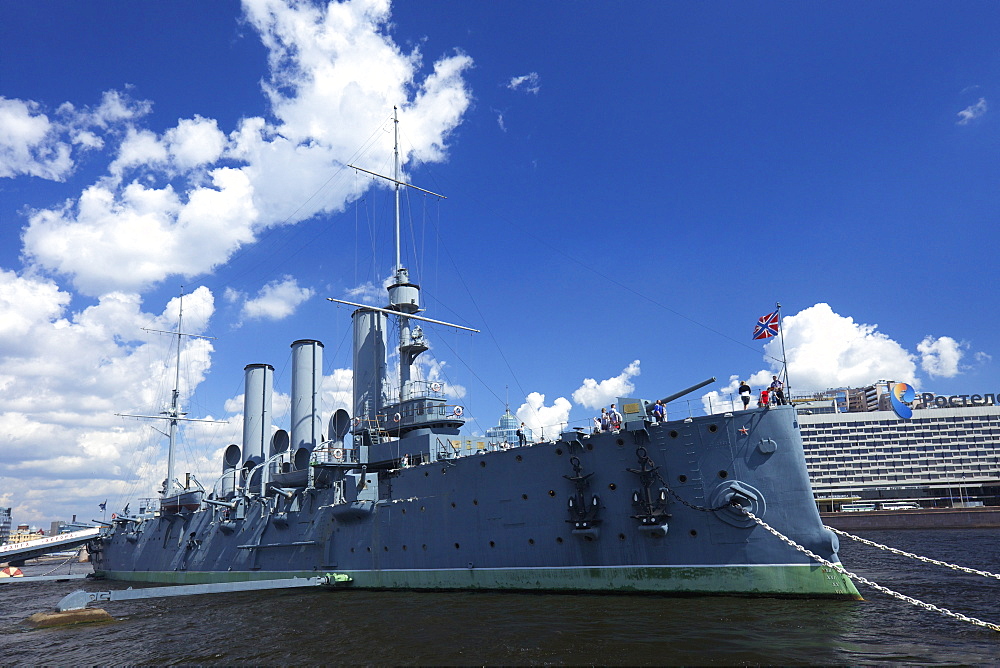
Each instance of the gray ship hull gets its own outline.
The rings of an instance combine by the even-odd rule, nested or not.
[[[91,545],[95,573],[118,580],[173,583],[194,583],[280,578],[336,572],[351,576],[355,588],[468,589],[840,597],[860,598],[851,581],[780,541],[728,503],[734,498],[792,540],[837,564],[837,538],[822,525],[809,482],[794,410],[788,406],[659,423],[643,419],[615,432],[586,435],[565,434],[557,441],[356,474],[360,466],[315,467],[315,485],[288,489],[233,509],[205,504],[199,511],[118,521],[107,536]]]

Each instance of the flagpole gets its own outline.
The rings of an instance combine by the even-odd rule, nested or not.
[[[780,302],[776,302],[776,308],[778,316],[778,328],[781,341],[783,367],[785,382],[786,401],[791,405],[791,393],[790,384],[788,376],[787,363],[784,341],[784,328],[781,322],[781,306]]]

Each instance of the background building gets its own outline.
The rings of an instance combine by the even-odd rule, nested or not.
[[[8,507],[0,507],[0,544],[8,543],[11,531],[12,512],[12,508]]]
[[[916,407],[912,418],[903,421],[892,410],[878,410],[887,392],[879,392],[875,385],[857,391],[845,390],[843,395],[849,407],[853,396],[856,410],[851,412],[813,411],[813,404],[796,401],[807,464],[816,497],[823,509],[837,509],[839,503],[855,498],[863,500],[915,500],[925,506],[1000,505],[1000,406]],[[838,399],[831,397],[824,402],[813,398],[816,407],[828,407]]]
[[[516,446],[520,443],[516,433],[520,425],[520,421],[510,412],[508,408],[500,418],[498,426],[487,429],[485,436],[487,442],[490,447],[496,447],[504,444]],[[532,442],[532,434],[530,429],[525,428],[524,435],[528,442]]]

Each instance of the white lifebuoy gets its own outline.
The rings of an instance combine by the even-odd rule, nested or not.
[[[393,421],[398,423],[400,421],[401,417],[400,413],[396,412],[393,417]]]
[[[113,520],[117,518],[117,514],[116,513],[112,513],[111,517]]]
[[[454,409],[454,415],[459,416],[463,414],[464,410],[462,406],[456,406]]]
[[[343,455],[344,455],[343,449],[339,448],[335,448],[332,452],[334,459],[339,460],[343,459]]]
[[[430,387],[433,392],[440,392],[441,390],[441,384],[438,382],[433,382]]]
[[[362,420],[358,417],[354,418],[354,425],[356,426],[360,425],[361,421]]]

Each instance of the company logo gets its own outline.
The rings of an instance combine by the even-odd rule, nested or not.
[[[890,401],[892,408],[896,415],[902,419],[908,419],[912,417],[912,409],[903,402],[912,402],[915,398],[915,393],[914,389],[911,385],[904,383],[897,383],[892,388],[890,395]]]

